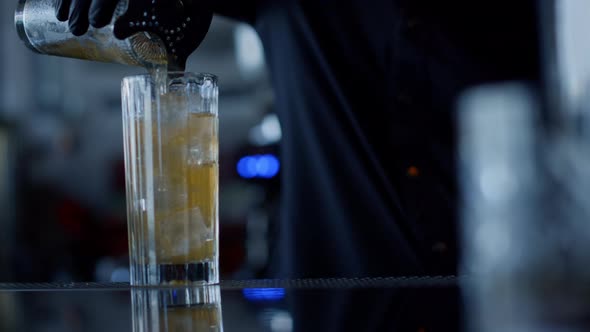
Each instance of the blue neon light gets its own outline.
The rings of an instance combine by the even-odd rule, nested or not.
[[[285,296],[285,289],[281,288],[247,288],[243,290],[243,294],[246,299],[250,301],[273,301],[282,300]]]
[[[240,176],[247,179],[257,178],[270,179],[276,177],[280,170],[280,161],[276,156],[269,154],[264,155],[244,156],[237,164],[237,171]]]
[[[254,178],[256,175],[256,171],[255,164],[253,168],[252,166],[255,161],[252,157],[244,157],[238,162],[237,167],[238,174],[242,177],[247,179]]]

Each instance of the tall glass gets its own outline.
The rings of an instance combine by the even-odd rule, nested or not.
[[[155,285],[211,284],[219,282],[218,255],[218,90],[216,77],[207,74],[171,73],[155,82],[150,75],[128,77],[123,80],[122,87],[124,135],[131,284],[140,286]]]

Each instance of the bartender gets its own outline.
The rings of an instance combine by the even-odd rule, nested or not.
[[[284,134],[281,144],[282,166],[282,205],[278,243],[280,268],[277,277],[300,278],[331,277],[364,277],[455,274],[458,262],[457,188],[455,104],[459,95],[469,87],[486,83],[519,80],[538,87],[539,69],[536,2],[532,0],[486,2],[418,0],[210,0],[216,13],[251,24],[257,30],[264,45]],[[90,25],[100,29],[110,22],[118,0],[55,0],[58,19],[69,22],[73,34],[83,35]]]

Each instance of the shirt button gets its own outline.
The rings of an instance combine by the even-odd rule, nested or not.
[[[423,43],[428,42],[428,38],[427,38],[425,26],[425,22],[415,17],[408,17],[403,24],[403,29],[405,37],[409,40],[419,44]]]
[[[407,19],[406,24],[407,29],[412,30],[416,29],[417,28],[421,25],[422,21],[418,19],[413,17],[411,17]]]
[[[438,254],[442,254],[446,253],[448,249],[448,245],[444,242],[441,241],[434,243],[432,247],[432,251]]]
[[[423,21],[416,17],[407,17],[404,23],[404,29],[407,35],[412,37],[414,33],[419,31],[422,27],[423,23]]]
[[[409,93],[405,92],[401,92],[396,95],[396,99],[398,102],[399,103],[406,106],[409,106],[413,104],[413,99],[411,95]]]

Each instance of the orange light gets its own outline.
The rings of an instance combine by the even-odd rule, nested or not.
[[[416,166],[412,166],[407,169],[407,175],[410,177],[418,177],[420,175],[420,171]]]

